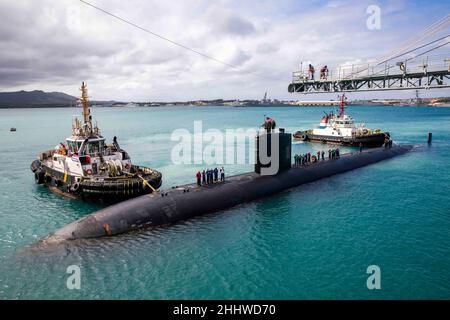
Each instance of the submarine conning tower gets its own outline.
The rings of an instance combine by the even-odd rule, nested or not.
[[[285,129],[281,128],[277,131],[268,132],[266,131],[258,133],[255,139],[255,173],[262,175],[274,175],[291,168],[292,160],[291,161],[292,145],[292,134],[285,132]]]
[[[194,184],[189,184],[177,187],[157,193],[142,196],[119,203],[100,210],[63,227],[41,240],[40,244],[56,244],[64,241],[111,236],[142,228],[154,227],[166,225],[198,216],[231,208],[244,203],[271,196],[285,190],[382,161],[407,153],[412,149],[412,145],[395,145],[390,148],[380,147],[341,155],[339,158],[325,160],[312,165],[297,167],[291,167],[291,152],[290,135],[281,130],[277,132],[259,133],[256,138],[256,157],[255,171],[229,177],[223,182],[205,186],[198,186]]]

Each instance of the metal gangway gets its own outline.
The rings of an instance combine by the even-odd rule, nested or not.
[[[292,93],[316,93],[370,91],[423,89],[450,88],[450,52],[449,48],[450,38],[450,13],[446,16],[432,24],[400,46],[384,56],[366,63],[342,64],[331,68],[327,67],[326,72],[322,72],[323,67],[319,66],[314,73],[308,64],[301,64],[300,70],[293,72],[291,82],[288,87],[288,91]],[[442,32],[446,33],[443,37]]]
[[[445,55],[427,56],[420,59],[406,59],[394,61],[387,61],[382,64],[371,63],[344,65],[329,69],[327,73],[321,76],[320,71],[315,73],[315,80],[311,79],[311,75],[308,71],[308,67],[302,68],[301,70],[293,72],[292,81],[288,88],[288,92],[295,93],[353,92],[358,91],[406,90],[415,89],[423,89],[446,88],[450,87],[450,54]]]

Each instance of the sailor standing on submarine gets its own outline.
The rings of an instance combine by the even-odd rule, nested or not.
[[[269,133],[276,128],[276,121],[269,117],[266,117],[265,122],[260,126],[263,127],[264,127],[266,131],[267,132]]]

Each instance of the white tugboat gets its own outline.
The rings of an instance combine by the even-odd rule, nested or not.
[[[36,183],[46,185],[54,191],[76,198],[96,200],[103,200],[115,202],[135,197],[144,194],[154,192],[161,186],[161,173],[149,168],[133,165],[127,152],[120,147],[115,136],[111,145],[107,145],[97,125],[93,125],[92,118],[90,114],[87,87],[83,81],[81,89],[82,94],[79,101],[83,110],[83,124],[76,118],[72,126],[72,135],[66,139],[66,144],[61,143],[53,149],[39,154],[39,159],[34,161],[31,165],[31,169],[34,173]]]
[[[295,139],[299,140],[349,146],[378,147],[382,145],[389,137],[389,133],[383,132],[379,129],[374,130],[367,128],[364,124],[356,125],[354,119],[345,113],[345,95],[342,95],[341,98],[339,115],[327,114],[321,119],[319,126],[313,129],[304,131],[298,131],[293,135]]]

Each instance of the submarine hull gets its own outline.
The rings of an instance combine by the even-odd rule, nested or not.
[[[43,240],[45,242],[54,242],[116,235],[140,228],[160,226],[197,216],[222,210],[244,203],[269,196],[290,188],[365,166],[403,154],[411,150],[412,146],[395,146],[391,148],[376,148],[344,155],[337,159],[331,159],[305,166],[295,167],[272,176],[262,176],[255,173],[248,173],[227,178],[225,182],[199,187],[193,184],[166,191],[143,196],[113,205],[72,223],[60,229]]]

